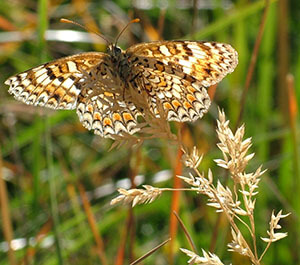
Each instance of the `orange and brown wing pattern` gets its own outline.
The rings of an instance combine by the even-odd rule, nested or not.
[[[194,121],[202,117],[204,113],[206,113],[211,103],[210,99],[205,87],[202,86],[201,83],[194,78],[183,78],[179,75],[170,74],[167,68],[163,69],[166,71],[159,71],[148,68],[143,70],[139,80],[134,80],[132,85],[138,89],[144,88],[148,95],[148,104],[151,111],[156,115],[160,116],[158,104],[162,106],[167,118],[167,120],[172,121],[186,122],[187,121]]]
[[[77,109],[77,113],[81,122],[85,128],[89,130],[93,130],[95,134],[99,135],[103,137],[108,137],[113,138],[114,135],[124,136],[126,134],[133,134],[139,130],[137,123],[137,116],[142,114],[137,110],[137,108],[131,103],[119,101],[116,100],[113,94],[109,93],[104,93],[92,97],[79,95],[79,103]],[[93,91],[91,91],[86,93],[89,95],[93,93]]]
[[[219,82],[229,73],[233,71],[238,62],[238,57],[237,53],[230,45],[221,43],[211,42],[181,41],[163,41],[138,44],[133,46],[125,51],[132,65],[132,70],[128,80],[137,91],[144,90],[149,96],[148,100],[150,108],[155,115],[159,115],[157,104],[162,104],[164,110],[167,114],[167,119],[181,122],[190,121],[194,121],[203,116],[207,111],[211,103],[206,88]],[[138,79],[133,77],[138,76]]]
[[[133,46],[126,50],[126,54],[130,57],[130,59],[137,67],[140,65],[146,68],[149,67],[155,70],[164,71],[166,66],[174,72],[175,74],[180,73],[180,77],[185,78],[193,77],[199,81],[203,87],[208,87],[219,82],[229,73],[233,72],[238,63],[238,53],[228,44],[213,42],[183,41],[160,41],[158,42],[142,43]],[[156,58],[156,64],[151,66],[151,58]]]
[[[42,65],[41,65],[9,78],[5,83],[10,86],[9,91],[16,99],[22,101],[27,104],[36,105],[57,109],[75,109],[77,104],[77,99],[81,89],[79,82],[82,77],[82,72],[87,71],[104,60],[109,60],[109,56],[105,53],[89,52],[62,58]]]
[[[137,123],[137,116],[141,114],[134,104],[125,99],[125,94],[128,98],[123,82],[118,78],[111,61],[106,62],[102,61],[101,63],[91,69],[89,73],[84,73],[82,82],[81,83],[82,89],[78,97],[78,102],[76,110],[79,119],[83,126],[89,130],[93,130],[94,133],[103,137],[107,137],[114,138],[114,136],[123,136],[127,134],[133,134],[139,130]]]

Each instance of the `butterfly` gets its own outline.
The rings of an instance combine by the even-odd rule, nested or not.
[[[149,113],[154,117],[160,117],[163,111],[167,120],[183,122],[196,120],[206,113],[211,103],[207,90],[209,86],[219,83],[227,74],[233,72],[238,62],[238,54],[229,44],[213,42],[172,40],[136,44],[124,50],[117,46],[117,41],[113,44],[108,42],[107,53],[97,52],[87,52],[66,57],[43,64],[13,76],[6,80],[5,84],[10,86],[9,91],[16,99],[30,105],[41,106],[56,109],[76,110],[79,119],[84,127],[103,137],[109,137],[133,134],[139,131],[138,116],[144,116]],[[137,19],[130,22],[137,22]]]

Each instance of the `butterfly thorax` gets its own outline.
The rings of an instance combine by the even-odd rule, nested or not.
[[[126,82],[127,79],[129,74],[130,68],[130,66],[128,62],[128,57],[124,51],[116,45],[113,44],[108,47],[108,53],[111,57],[111,58],[115,72],[116,73],[118,74],[122,81]]]

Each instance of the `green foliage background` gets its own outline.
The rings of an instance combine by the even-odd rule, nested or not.
[[[216,146],[215,120],[218,106],[223,107],[234,129],[240,110],[244,108],[243,122],[246,126],[247,137],[252,137],[253,143],[252,152],[257,153],[248,170],[253,170],[261,164],[268,169],[261,182],[257,199],[256,211],[257,235],[265,238],[272,209],[293,213],[282,222],[283,230],[289,232],[289,237],[272,245],[264,260],[264,264],[300,264],[299,223],[300,202],[299,143],[299,114],[291,109],[291,101],[300,102],[300,45],[299,32],[300,2],[296,0],[270,0],[270,7],[253,77],[244,106],[240,105],[252,53],[266,2],[261,0],[255,1],[238,0],[190,1],[186,0],[176,1],[123,1],[81,1],[39,0],[16,1],[2,0],[0,4],[0,144],[2,156],[2,176],[5,180],[9,201],[6,206],[11,216],[13,237],[19,245],[15,253],[18,264],[101,264],[86,214],[80,202],[78,187],[80,183],[88,195],[99,233],[104,243],[104,251],[109,264],[114,264],[121,242],[126,241],[124,264],[128,264],[169,237],[169,224],[171,193],[166,193],[152,204],[138,206],[132,211],[126,206],[110,207],[109,202],[115,196],[117,187],[136,175],[144,176],[138,185],[147,184],[162,187],[172,187],[177,148],[167,141],[158,139],[146,141],[141,147],[132,149],[125,146],[109,151],[112,141],[98,137],[82,128],[74,111],[53,111],[27,106],[14,100],[3,83],[10,76],[52,59],[90,50],[105,51],[105,45],[99,40],[93,44],[85,42],[44,41],[44,34],[47,29],[64,29],[81,30],[71,25],[59,23],[59,18],[64,17],[89,25],[96,22],[104,35],[114,38],[131,18],[139,17],[142,23],[133,25],[120,39],[119,44],[123,48],[138,42],[155,40],[159,35],[166,40],[179,39],[212,40],[229,43],[239,52],[239,65],[235,71],[218,85],[211,111],[201,120],[187,126],[187,140],[190,146],[196,145],[205,156],[200,169],[207,173],[209,167],[221,180],[225,173],[216,166],[212,159],[222,157]],[[217,214],[206,206],[206,198],[190,193],[182,193],[179,213],[198,248],[209,250],[216,226]],[[217,241],[213,251],[227,264],[250,264],[239,256],[228,253],[226,244],[230,242],[230,230],[227,222],[221,218],[217,233]],[[167,245],[146,259],[143,264],[167,264],[168,249]],[[1,215],[0,250],[0,264],[12,264],[8,257],[4,234],[6,228]],[[176,239],[176,248],[182,247],[189,248],[183,233],[179,228]],[[187,257],[178,250],[175,254],[175,264],[187,264]],[[46,231],[45,238],[32,248],[32,240],[42,231]],[[294,84],[285,80],[289,72],[294,79]],[[133,221],[130,226],[132,233],[126,235],[129,220]],[[166,179],[157,181],[159,171]],[[288,86],[294,92],[289,99]],[[54,238],[59,238],[60,245],[56,245]],[[259,250],[263,249],[263,243],[259,241]],[[16,37],[21,38],[15,42],[10,39]],[[176,131],[176,123],[171,126]],[[291,115],[295,121],[291,123]]]

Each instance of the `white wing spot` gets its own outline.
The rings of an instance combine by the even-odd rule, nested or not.
[[[53,80],[53,85],[57,87],[58,87],[62,84],[57,78]]]
[[[74,72],[78,71],[77,67],[75,63],[71,61],[68,61],[67,63],[69,70],[69,72]]]
[[[68,78],[63,82],[62,86],[67,89],[71,88],[72,84],[73,86],[74,81],[72,79]]]
[[[48,74],[47,73],[43,73],[43,74],[39,76],[36,80],[37,83],[42,83],[48,76]],[[24,79],[23,83],[25,81]]]
[[[180,59],[179,62],[179,64],[185,67],[189,67],[189,69],[192,65],[192,63],[191,62],[186,60]]]
[[[162,47],[161,45],[159,49],[162,54],[166,56],[172,56],[172,55],[169,51],[167,47],[164,45],[162,45]]]

